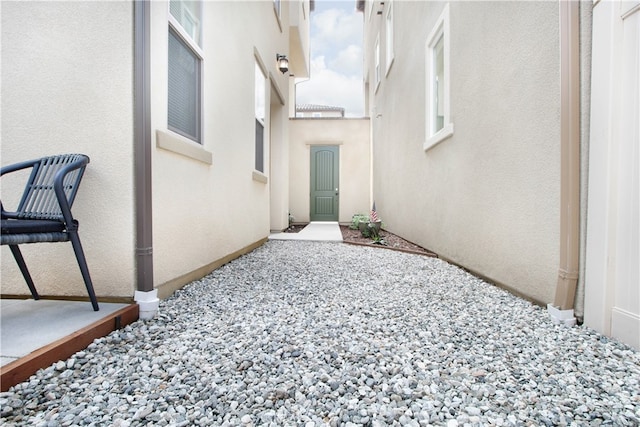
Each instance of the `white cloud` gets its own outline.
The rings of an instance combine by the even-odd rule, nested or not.
[[[311,15],[311,71],[310,80],[297,84],[297,104],[315,104],[341,107],[345,108],[345,115],[349,117],[362,117],[364,112],[362,57],[363,15],[355,10],[355,0],[344,1],[316,1],[316,10]]]
[[[355,40],[361,40],[362,36],[362,16],[357,12],[342,8],[333,8],[318,12],[317,15],[312,14],[312,37],[311,39],[312,49],[316,54],[327,53],[326,50],[342,44],[347,44]]]
[[[316,104],[341,107],[345,108],[345,115],[349,117],[361,117],[364,115],[363,100],[363,89],[362,78],[353,76],[351,77],[336,72],[326,67],[325,58],[321,56],[313,59],[311,65],[312,79],[297,85],[297,104]]]
[[[363,56],[362,47],[351,44],[344,49],[340,50],[334,59],[330,61],[329,68],[335,70],[340,70],[341,73],[351,76],[356,76],[360,78],[362,76],[363,60]]]

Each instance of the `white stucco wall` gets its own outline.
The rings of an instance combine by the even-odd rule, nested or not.
[[[133,295],[134,278],[133,187],[132,179],[133,91],[133,5],[125,2],[1,2],[2,35],[2,122],[1,161],[3,165],[54,154],[78,152],[86,154],[91,158],[72,211],[80,224],[80,234],[96,293],[100,296],[129,297]],[[20,245],[39,293],[43,295],[86,296],[86,291],[70,243]],[[8,248],[2,245],[2,294],[30,294]],[[8,209],[11,201],[22,189],[22,184],[2,179],[2,201]]]
[[[272,84],[271,91],[271,100],[270,123],[271,130],[270,147],[271,165],[269,178],[270,192],[270,229],[274,231],[280,231],[288,227],[289,221],[289,153],[288,112],[285,99],[281,100],[276,92],[275,84]],[[291,92],[288,97],[291,98]]]
[[[394,3],[394,63],[385,77],[385,46],[384,21],[365,15],[366,66],[369,70],[370,101],[373,145],[373,197],[388,229],[484,276],[542,303],[552,301],[557,279],[559,246],[560,156],[558,5],[553,2],[450,2],[450,36],[451,120],[454,126],[454,135],[425,152],[426,78],[425,66],[427,38],[443,9],[444,3],[399,1]],[[383,77],[376,93],[373,81],[373,45],[380,34]]]
[[[290,211],[296,222],[308,222],[310,218],[310,154],[312,145],[337,145],[339,149],[339,223],[350,223],[352,215],[358,213],[367,213],[371,210],[370,199],[370,156],[369,119],[290,119],[290,158],[289,188],[290,200]]]
[[[210,153],[212,160],[211,164],[159,147],[153,149],[153,190],[154,272],[156,287],[165,284],[268,237],[270,229],[270,175],[287,166],[278,164],[281,154],[276,155],[271,166],[269,159],[270,114],[265,121],[265,174],[254,174],[255,144],[254,76],[256,56],[262,62],[268,74],[266,104],[268,109],[271,102],[271,86],[276,86],[286,103],[288,96],[288,77],[277,70],[275,53],[287,53],[289,44],[288,33],[289,7],[283,7],[279,23],[274,12],[273,2],[225,2],[203,2],[202,28],[203,74],[203,133],[201,147],[167,130],[167,2],[152,2],[152,129],[177,143]],[[276,133],[284,139],[289,134],[281,129]],[[275,119],[286,125],[285,114]],[[287,140],[279,140],[277,144],[285,144]],[[154,144],[159,133],[154,133]]]

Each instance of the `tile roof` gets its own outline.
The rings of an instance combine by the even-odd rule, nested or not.
[[[331,111],[342,112],[343,114],[345,109],[342,107],[313,104],[296,104],[296,111],[303,112],[310,112]]]

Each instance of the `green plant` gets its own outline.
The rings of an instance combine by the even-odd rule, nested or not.
[[[377,231],[375,236],[372,236],[372,243],[375,244],[386,246],[387,246],[387,243],[384,238],[381,237]]]
[[[371,238],[374,232],[375,231],[370,228],[368,223],[363,223],[363,225],[364,226],[360,227],[360,231],[363,237],[370,238]]]
[[[361,233],[365,237],[374,239],[379,238],[380,234],[381,222],[374,222],[369,221],[365,222],[362,222],[360,228]]]
[[[369,215],[363,214],[353,214],[351,223],[349,227],[352,229],[356,230],[360,228],[360,223],[368,223],[370,218],[369,219]]]
[[[359,229],[363,237],[372,239],[373,243],[377,244],[386,245],[386,243],[380,235],[381,225],[382,227],[382,221],[372,222],[370,215],[362,214],[353,214],[350,226],[351,229]]]

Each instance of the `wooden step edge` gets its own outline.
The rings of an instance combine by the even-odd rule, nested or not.
[[[41,348],[0,368],[0,392],[6,392],[11,387],[26,380],[40,369],[45,368],[61,360],[65,360],[77,352],[86,348],[97,338],[103,337],[114,331],[138,320],[139,314],[139,305],[131,304],[69,335]]]

